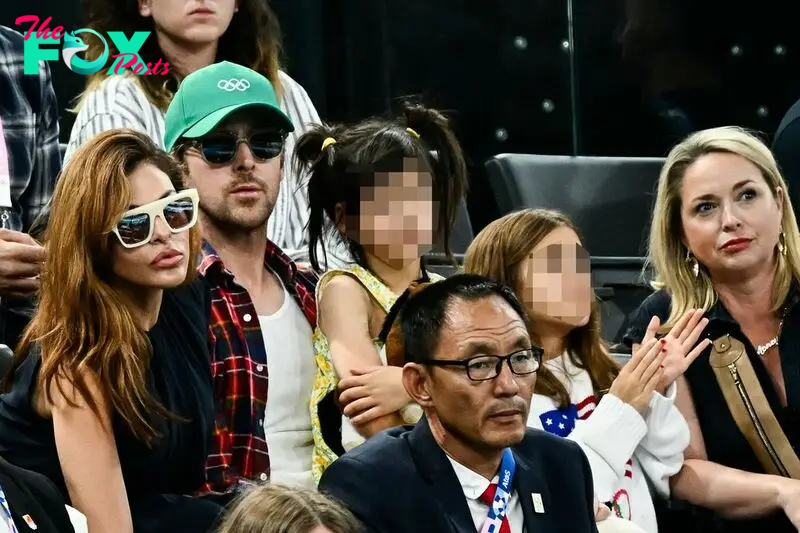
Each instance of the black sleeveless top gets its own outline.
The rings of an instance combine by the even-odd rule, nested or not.
[[[202,280],[198,279],[188,286],[164,292],[159,318],[148,334],[153,352],[147,377],[149,390],[167,410],[190,422],[156,419],[151,422],[162,436],[151,448],[137,440],[117,416],[113,416],[113,426],[119,458],[129,501],[151,494],[189,494],[199,489],[205,479],[204,470],[208,447],[213,429],[214,405],[207,339],[207,332],[210,316],[210,294]],[[32,396],[41,362],[39,348],[34,348],[15,373],[12,390],[0,396],[0,456],[17,466],[46,475],[68,496],[57,453],[52,420],[40,417],[32,408]]]
[[[772,380],[765,366],[752,345],[720,301],[705,315],[710,321],[702,337],[713,340],[728,334],[742,342],[770,406],[796,454],[800,449],[800,342],[800,292],[795,287],[784,305],[784,322],[779,338],[780,356],[787,397],[787,408],[782,406]],[[709,460],[730,467],[756,473],[765,473],[764,469],[733,418],[709,362],[710,347],[698,357],[684,374],[690,387]],[[628,347],[641,342],[649,322],[654,315],[665,321],[670,313],[671,299],[668,293],[662,290],[650,295],[631,316],[623,341]],[[715,517],[709,517],[708,531],[731,533],[762,531],[773,533],[797,533],[782,510],[770,516],[759,519],[730,521]]]

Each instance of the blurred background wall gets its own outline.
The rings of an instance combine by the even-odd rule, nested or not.
[[[763,0],[755,4],[741,0],[506,0],[498,3],[467,0],[271,0],[284,28],[286,70],[307,89],[323,118],[332,121],[357,119],[391,110],[399,96],[423,95],[428,103],[451,111],[474,170],[470,210],[476,230],[499,214],[491,204],[482,169],[485,158],[503,152],[576,155],[663,156],[677,139],[695,129],[734,123],[772,135],[784,113],[800,96],[800,41],[789,1]],[[51,26],[62,25],[69,31],[82,27],[81,5],[77,0],[7,0],[0,3],[0,23],[13,27],[16,16],[31,14],[54,17]],[[51,62],[55,87],[62,110],[62,140],[67,140],[73,117],[65,110],[82,87],[83,79],[58,62]]]

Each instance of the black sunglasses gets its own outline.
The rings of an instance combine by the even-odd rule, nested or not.
[[[490,355],[483,355],[461,360],[450,360],[428,359],[420,363],[431,366],[458,367],[464,368],[470,380],[477,381],[486,381],[496,378],[501,372],[504,363],[508,364],[513,374],[518,375],[528,375],[537,372],[541,365],[543,358],[543,349],[539,347],[520,350],[504,356]]]
[[[256,159],[262,162],[272,159],[280,155],[285,147],[286,133],[279,130],[268,131],[252,133],[247,137],[241,137],[232,133],[228,134],[224,133],[214,134],[198,139],[191,139],[186,141],[185,146],[197,149],[208,164],[224,164],[233,160],[240,144],[246,144]]]

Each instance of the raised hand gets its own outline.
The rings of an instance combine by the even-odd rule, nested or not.
[[[662,337],[664,352],[662,360],[663,369],[662,378],[658,388],[659,392],[664,393],[670,385],[687,370],[691,364],[712,342],[708,339],[698,340],[708,324],[708,319],[704,317],[704,311],[700,309],[690,309],[682,316],[666,336]],[[643,341],[656,337],[660,324],[660,320],[654,316],[649,325]]]
[[[651,395],[661,381],[663,373],[661,365],[663,357],[663,342],[652,337],[645,338],[640,346],[635,351],[630,361],[623,367],[611,386],[609,392],[634,408],[643,415],[648,408]]]

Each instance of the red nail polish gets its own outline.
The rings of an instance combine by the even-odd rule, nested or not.
[[[662,365],[661,363],[660,368],[662,368],[663,370],[664,366],[663,363]]]
[[[666,344],[666,339],[662,339],[660,340],[661,344]]]

